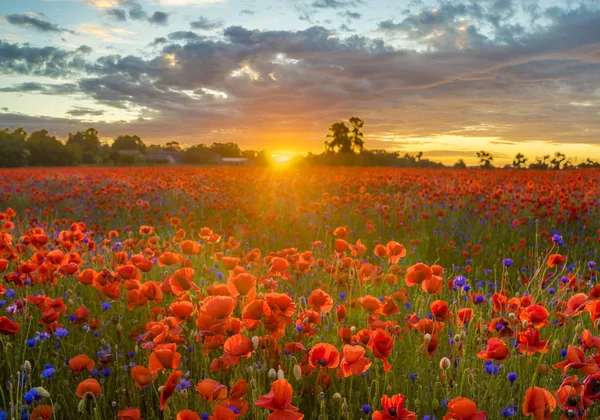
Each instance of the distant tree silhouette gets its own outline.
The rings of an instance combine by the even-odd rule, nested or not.
[[[463,159],[459,159],[454,163],[453,167],[457,169],[466,169],[467,167],[467,166]]]
[[[183,162],[189,164],[203,164],[218,163],[218,155],[209,147],[204,144],[199,144],[188,148],[184,151],[183,158]]]
[[[77,164],[81,162],[81,150],[73,145],[67,146],[54,136],[50,136],[47,130],[39,130],[31,134],[27,141],[27,147],[30,152],[30,164],[37,166],[65,166]]]
[[[221,157],[234,158],[238,158],[242,156],[242,152],[240,148],[236,143],[232,142],[228,142],[226,143],[214,143],[210,146],[210,150],[215,153]]]
[[[87,164],[94,163],[102,163],[102,156],[99,154],[101,145],[98,135],[98,131],[93,128],[90,128],[83,132],[80,131],[74,134],[69,133],[68,135],[66,145],[74,149],[79,149],[81,156],[82,162]]]
[[[513,161],[512,166],[517,169],[525,168],[526,163],[528,159],[521,153],[517,153],[514,160]]]
[[[480,151],[476,153],[476,154],[479,159],[481,168],[491,168],[492,166],[493,156],[488,152],[484,151]]]
[[[145,153],[147,148],[147,147],[143,141],[139,136],[135,135],[121,135],[116,138],[111,147],[112,151],[133,150],[137,150],[141,153]]]
[[[561,169],[561,165],[563,165],[568,162],[567,161],[566,155],[561,152],[556,152],[554,157],[550,162],[551,166],[552,164],[552,169],[556,170]]]
[[[329,128],[330,133],[326,137],[332,139],[325,142],[325,149],[327,153],[340,154],[361,154],[364,150],[365,141],[362,129],[364,125],[364,121],[357,117],[351,117],[349,120],[352,128],[350,128],[342,121],[331,124]]]
[[[19,128],[10,133],[8,129],[0,131],[0,167],[16,167],[25,166],[28,162],[30,156],[30,152],[27,148],[26,140],[27,134],[23,128]]]
[[[162,150],[166,151],[175,152],[181,152],[182,150],[182,148],[178,141],[171,141],[162,146]]]

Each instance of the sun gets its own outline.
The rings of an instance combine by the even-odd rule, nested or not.
[[[285,166],[289,164],[295,155],[289,152],[279,152],[271,155],[273,162],[278,166]]]

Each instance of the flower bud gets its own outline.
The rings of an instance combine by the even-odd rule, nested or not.
[[[24,362],[23,369],[26,374],[30,374],[32,369],[31,363],[27,360]]]
[[[282,369],[278,369],[277,374],[277,379],[284,379],[285,375],[284,376],[284,371]]]
[[[423,337],[426,342],[432,341],[431,340],[431,334],[428,333],[423,336],[425,337]]]
[[[36,388],[35,388],[39,395],[43,397],[43,398],[47,398],[50,397],[50,393],[43,387],[38,387]]]
[[[293,369],[293,373],[296,380],[299,381],[301,380],[302,376],[302,371],[300,366],[299,365],[295,365]]]
[[[257,336],[253,336],[251,340],[252,342],[253,349],[257,350],[259,343],[259,337]]]
[[[439,363],[440,369],[445,370],[449,369],[452,363],[450,359],[447,357],[443,357],[440,361]]]
[[[271,380],[275,380],[277,377],[277,371],[276,373],[275,369],[271,368],[268,372],[268,378]]]
[[[335,400],[336,400],[336,401],[341,399],[341,394],[337,392],[331,397]]]
[[[79,413],[83,413],[85,411],[86,407],[86,398],[82,398],[79,403],[78,406],[78,411]]]
[[[245,368],[246,371],[250,376],[253,372],[253,366],[251,365],[247,365]]]

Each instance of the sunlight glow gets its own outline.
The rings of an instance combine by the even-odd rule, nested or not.
[[[258,73],[249,67],[249,65],[245,65],[240,69],[232,71],[231,76],[234,77],[240,77],[245,76],[249,78],[254,81],[258,80],[260,77],[259,73]]]

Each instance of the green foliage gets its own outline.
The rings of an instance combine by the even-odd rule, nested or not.
[[[332,124],[328,127],[330,132],[327,136],[330,140],[325,142],[325,149],[327,153],[338,154],[361,154],[364,150],[365,141],[362,129],[364,125],[364,121],[357,117],[351,117],[349,120],[351,127],[350,129],[343,121]]]
[[[54,136],[50,136],[47,130],[40,130],[32,133],[27,141],[27,147],[30,153],[29,163],[34,166],[64,166],[75,165],[81,162],[81,150],[75,145],[67,146]]]
[[[146,151],[147,147],[143,141],[139,136],[135,135],[121,135],[116,138],[111,147],[112,151],[136,150],[143,154]]]
[[[81,155],[81,162],[85,164],[102,163],[102,158],[100,155],[101,144],[98,135],[98,131],[93,128],[90,128],[85,131],[80,131],[74,134],[69,133],[67,139],[67,146],[78,146],[79,152]]]
[[[27,134],[21,127],[11,132],[7,129],[0,131],[0,167],[16,167],[25,166],[28,162],[30,154],[27,149],[26,138]]]

